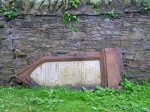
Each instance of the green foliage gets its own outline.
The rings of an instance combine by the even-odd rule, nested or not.
[[[112,19],[118,16],[115,10],[116,9],[112,9],[111,11],[106,14],[106,18]]]
[[[70,0],[71,5],[71,7],[76,8],[77,8],[78,4],[79,4],[79,0]]]
[[[0,29],[3,29],[4,27],[4,25],[0,23]]]
[[[92,8],[94,12],[94,13],[98,13],[100,10],[100,2],[101,1],[97,0],[92,4]]]
[[[67,11],[66,11],[63,16],[63,21],[66,26],[67,26],[70,31],[78,31],[77,27],[76,26],[76,22],[78,18],[77,19],[77,15],[74,15],[70,13]]]
[[[144,0],[145,10],[148,10],[149,12],[150,8],[150,0]]]
[[[96,87],[96,90],[89,90],[83,87],[82,90],[74,90],[66,88],[50,88],[46,87],[36,88],[14,87],[0,87],[0,112],[32,112],[150,112],[150,100],[149,102],[150,96],[150,83],[145,81],[141,81],[138,83],[132,83],[127,80],[125,76],[125,72],[123,76],[122,84],[124,88],[123,90],[113,89],[107,88],[103,88],[99,86]]]
[[[125,90],[130,91],[134,91],[133,87],[134,89],[133,83],[127,80],[127,75],[125,71],[122,76],[122,80],[120,84],[122,85]]]
[[[16,1],[15,0],[11,0],[6,4],[1,6],[3,7],[0,8],[0,12],[9,20],[15,19],[17,16],[17,12]]]

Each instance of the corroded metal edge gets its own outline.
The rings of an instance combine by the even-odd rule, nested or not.
[[[77,61],[94,60],[99,60],[101,64],[100,67],[100,71],[102,76],[101,77],[101,86],[104,87],[117,87],[119,83],[121,80],[121,73],[123,69],[122,64],[123,66],[122,58],[120,57],[121,55],[122,54],[120,49],[118,48],[106,48],[100,52],[88,52],[81,54],[77,54],[73,56],[53,56],[51,55],[45,56],[36,61],[30,65],[28,66],[20,72],[16,73],[17,74],[13,77],[11,78],[17,83],[22,83],[23,85],[32,86],[37,86],[37,84],[31,79],[30,75],[32,72],[34,70],[39,66],[44,63],[46,62],[50,62],[73,61]]]
[[[124,68],[123,65],[122,52],[121,48],[105,48],[103,51],[104,59],[105,63],[104,61],[105,77],[106,81],[107,87],[112,88],[116,88],[119,84],[121,80],[122,77],[121,76]]]

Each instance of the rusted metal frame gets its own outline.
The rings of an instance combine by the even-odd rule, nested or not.
[[[79,54],[72,56],[53,56],[51,55],[45,56],[42,58],[36,61],[30,65],[25,68],[25,69],[20,72],[16,74],[15,78],[19,81],[32,86],[36,85],[32,79],[31,80],[30,75],[35,68],[46,62],[55,62],[72,61],[76,61],[93,60],[99,60],[100,64],[101,84],[102,87],[108,87],[112,88],[113,87],[117,87],[119,83],[121,80],[121,73],[123,70],[123,63],[121,57],[122,54],[120,49],[116,48],[106,48],[100,52],[93,52],[81,54]]]
[[[108,87],[108,83],[107,74],[106,59],[106,57],[105,50],[102,50],[101,53],[101,59],[100,57],[101,66],[100,64],[101,69],[100,67],[101,73],[101,86],[104,87]]]
[[[38,60],[33,63],[25,68],[25,69],[18,73],[16,74],[19,75],[25,75],[23,74],[28,75],[26,74],[30,75],[30,71],[31,72],[37,67],[42,64],[46,62],[56,62],[71,61],[79,61],[94,60],[99,60],[100,62],[100,57],[102,56],[100,52],[91,52],[93,53],[88,53],[80,54],[73,56],[56,56],[48,55],[50,56],[45,56]]]
[[[101,53],[97,52],[91,52],[93,53],[88,53],[80,54],[72,56],[53,56],[51,55],[45,56],[34,62],[30,65],[29,65],[24,69],[20,72],[19,72],[15,74],[19,75],[23,72],[24,72],[28,69],[36,65],[38,66],[43,63],[48,62],[55,62],[70,61],[77,61],[92,60],[99,60],[100,56],[101,58]]]
[[[33,63],[25,68],[25,69],[18,73],[17,74],[15,77],[17,81],[18,82],[20,83],[21,82],[25,85],[33,86],[37,85],[30,77],[30,75],[34,69],[35,69],[42,64],[46,62],[56,62],[71,61],[79,61],[94,60],[99,60],[100,64],[104,65],[101,62],[102,53],[100,52],[89,52],[91,53],[86,52],[88,53],[73,55],[75,56],[53,56],[51,55],[45,56],[38,60]],[[100,72],[102,70],[104,70],[100,68]],[[103,73],[102,71],[100,74]]]
[[[104,55],[103,55],[105,59],[103,59],[105,62],[104,61],[106,73],[105,76],[107,80],[106,83],[107,81],[107,87],[111,88],[115,88],[118,87],[119,84],[121,80],[121,76],[123,69],[123,65],[122,52],[120,48],[106,48],[102,51],[104,51]]]

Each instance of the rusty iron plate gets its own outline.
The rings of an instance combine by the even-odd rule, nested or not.
[[[37,85],[52,86],[64,86],[64,85],[76,87],[83,87],[81,86],[90,87],[88,86],[93,87],[98,85],[104,87],[117,87],[119,83],[121,80],[121,75],[123,68],[122,56],[121,49],[119,48],[106,48],[100,52],[90,52],[81,54],[77,54],[73,56],[53,56],[51,55],[45,56],[28,66],[20,72],[15,75],[12,79],[18,83],[22,83],[25,85],[33,86]]]

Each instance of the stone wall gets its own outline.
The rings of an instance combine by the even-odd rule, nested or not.
[[[144,10],[145,8],[146,0],[77,0],[76,5],[77,5],[76,7],[72,6],[72,4],[71,0],[14,0],[17,5],[17,11],[18,13],[35,14],[50,14],[48,13],[55,14],[59,14],[59,15],[64,13],[64,11],[69,10],[69,11],[72,10],[76,12],[76,14],[86,14],[90,15],[93,14],[106,13],[112,10],[114,8],[117,13],[130,12],[140,12]],[[12,0],[0,0],[0,8],[1,6],[1,5],[10,6],[12,2]],[[97,6],[96,7],[100,9],[97,13],[94,13],[93,8],[94,5],[92,4],[97,4]]]
[[[128,78],[132,80],[133,79],[150,78],[150,16],[146,15],[134,14],[130,13],[120,16],[114,20],[105,19],[103,15],[97,16],[86,16],[80,15],[77,24],[78,32],[72,32],[68,31],[67,27],[63,24],[61,16],[57,16],[55,15],[51,16],[47,15],[19,15],[17,19],[11,21],[7,21],[2,17],[0,17],[0,23],[5,25],[3,29],[0,29],[0,34],[2,39],[0,41],[0,79],[9,79],[9,77],[13,76],[16,71],[20,70],[30,64],[37,59],[45,54],[50,53],[54,55],[72,55],[76,53],[86,52],[99,51],[106,47],[120,47],[123,49],[124,63],[125,69],[128,75]]]

